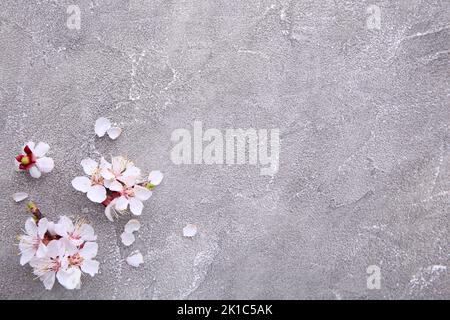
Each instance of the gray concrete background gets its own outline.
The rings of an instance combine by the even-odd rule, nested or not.
[[[449,1],[226,0],[32,1],[1,0],[0,9],[0,208],[1,244],[0,297],[26,299],[298,299],[302,298],[335,299],[450,299],[449,272],[432,266],[448,266],[450,165],[449,124],[449,58],[450,36]],[[29,267],[20,268],[15,236],[20,233],[27,216],[22,204],[13,203],[11,194],[26,190],[49,218],[55,219],[61,214],[86,216],[93,224],[99,237],[101,273],[94,278],[83,277],[82,290],[68,291],[57,285],[49,293],[33,276]],[[126,154],[144,170],[161,169],[166,179],[145,206],[137,241],[127,249],[118,238],[127,219],[109,223],[100,207],[72,188],[69,181],[82,173],[79,163],[82,158]],[[205,128],[281,128],[280,172],[273,178],[259,175],[259,169],[253,166],[174,165],[170,160],[171,134],[175,128],[192,128],[194,120],[202,120]],[[56,167],[52,173],[38,180],[13,170],[13,161],[22,144],[29,140],[49,142]],[[92,127],[96,119],[102,115],[120,123],[125,133],[116,141],[96,138]],[[382,280],[380,291],[366,289],[366,268],[371,264],[381,266]],[[81,30],[71,30],[66,27],[66,8],[70,3],[81,6]],[[366,29],[367,6],[377,4],[382,10],[381,30]],[[135,270],[122,260],[135,248],[144,254],[145,264]],[[182,228],[188,223],[197,223],[200,233],[193,239],[182,238]]]

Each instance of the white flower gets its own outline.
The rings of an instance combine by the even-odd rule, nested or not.
[[[48,229],[48,220],[45,218],[39,220],[38,225],[33,218],[28,218],[25,224],[26,235],[19,236],[19,248],[21,256],[20,260],[20,264],[24,265],[30,261],[36,254]]]
[[[105,180],[104,185],[112,191],[118,191],[121,189],[122,183],[131,186],[141,179],[141,171],[139,168],[135,167],[133,163],[127,159],[121,156],[117,156],[112,158],[112,162],[103,161],[101,165],[101,175]]]
[[[85,173],[90,177],[82,176],[77,177],[72,180],[72,185],[75,189],[84,193],[87,193],[87,197],[92,201],[97,203],[101,203],[106,200],[107,196],[105,187],[103,184],[104,180],[100,173],[101,173],[101,168],[98,162],[89,158],[80,161]],[[105,161],[102,159],[102,163]]]
[[[81,276],[83,272],[93,276],[98,273],[99,266],[99,262],[92,259],[97,255],[98,247],[95,234],[93,228],[89,225],[80,220],[74,224],[70,219],[62,215],[56,224],[47,220],[46,218],[41,218],[36,225],[33,218],[28,219],[25,225],[27,235],[21,236],[19,246],[22,255],[20,263],[23,265],[28,262],[33,269],[33,273],[43,282],[45,288],[49,290],[53,287],[56,278],[62,286],[68,289],[80,288],[81,284]]]
[[[102,117],[100,117],[100,118],[96,120],[95,127],[95,132],[97,136],[102,137],[107,133],[110,138],[114,140],[118,138],[122,132],[122,129],[117,127],[112,127],[112,125],[109,119]]]
[[[45,288],[49,290],[53,287],[55,280],[55,276],[57,276],[63,267],[64,259],[64,246],[61,241],[55,240],[51,240],[45,248],[45,256],[41,257],[36,256],[32,258],[30,262],[30,266],[34,268],[33,272],[43,283]]]
[[[138,185],[131,186],[133,187],[124,186],[120,191],[121,196],[115,199],[115,209],[119,211],[126,210],[129,206],[131,212],[135,215],[141,215],[143,208],[143,201],[147,200],[152,196],[152,192],[146,188]]]
[[[82,219],[73,224],[72,220],[65,216],[61,216],[58,222],[55,226],[55,232],[60,236],[68,240],[76,246],[80,246],[85,242],[92,241],[96,241],[97,237],[94,232],[92,226],[86,223]]]
[[[48,144],[41,142],[39,142],[36,146],[34,142],[28,142],[23,149],[24,153],[17,156],[16,161],[19,170],[29,171],[31,176],[34,178],[38,178],[41,177],[42,173],[47,173],[51,172],[54,168],[54,163],[53,159],[49,157],[44,157],[50,148]]]
[[[57,274],[57,278],[61,285],[70,290],[72,289],[79,288],[81,283],[81,276],[82,272],[89,274],[92,277],[99,272],[99,262],[93,259],[97,254],[98,248],[98,244],[94,242],[85,242],[80,249],[69,242],[65,242],[65,251],[64,262],[65,268],[63,269]]]

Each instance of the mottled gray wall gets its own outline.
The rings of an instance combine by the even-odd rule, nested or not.
[[[450,177],[449,93],[450,2],[443,0],[366,1],[310,0],[199,0],[59,1],[1,0],[0,9],[0,208],[1,243],[0,298],[66,299],[268,298],[350,298],[363,299],[386,298],[450,298],[448,265]],[[20,268],[15,236],[20,233],[27,215],[22,204],[13,203],[11,193],[26,190],[48,216],[55,220],[59,214],[86,215],[94,225],[99,237],[101,273],[94,278],[83,278],[82,290],[67,291],[57,284],[49,293],[33,276],[29,267]],[[119,237],[127,218],[111,224],[103,215],[103,209],[70,187],[72,178],[82,173],[79,162],[87,156],[128,154],[143,170],[159,169],[165,173],[165,180],[146,205],[137,241],[130,249],[122,246]],[[279,128],[281,132],[280,170],[273,178],[260,175],[257,166],[174,165],[170,158],[172,130],[191,127],[195,119],[202,121],[205,128]],[[56,167],[52,173],[38,180],[13,170],[13,157],[27,140],[49,142]],[[93,125],[96,119],[103,114],[120,123],[125,133],[116,141],[94,137]],[[367,290],[367,266],[378,265],[382,271],[381,290]],[[72,3],[81,8],[81,30],[68,29],[66,9]],[[368,29],[366,9],[373,3],[381,9],[381,28]],[[144,254],[145,264],[135,270],[122,260],[137,247]],[[182,228],[188,223],[198,224],[200,233],[193,239],[182,238]]]

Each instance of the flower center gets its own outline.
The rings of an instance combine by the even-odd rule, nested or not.
[[[30,157],[26,156],[24,156],[23,158],[22,156],[21,163],[21,164],[25,166],[30,164],[31,160]]]
[[[69,264],[73,266],[80,266],[82,263],[84,259],[77,253],[76,254],[70,257],[69,258]]]

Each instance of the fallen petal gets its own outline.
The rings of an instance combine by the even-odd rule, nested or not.
[[[121,134],[122,133],[122,129],[117,127],[113,127],[107,130],[107,132],[108,136],[112,139],[114,140],[118,138]]]
[[[130,233],[132,233],[139,230],[141,225],[139,221],[135,219],[132,219],[128,221],[124,228],[125,232]]]
[[[131,255],[126,258],[126,261],[130,266],[137,267],[144,262],[143,259],[143,257],[139,250],[135,250]]]
[[[149,175],[148,180],[152,185],[156,186],[160,184],[163,178],[163,175],[161,171],[151,171]]]
[[[130,246],[135,241],[135,237],[132,233],[124,232],[120,235],[122,243],[126,246]]]
[[[99,137],[103,137],[107,131],[107,130],[111,128],[111,123],[109,119],[102,117],[101,117],[97,119],[95,123],[95,132]]]
[[[13,198],[15,202],[19,202],[25,200],[27,197],[28,199],[28,194],[24,192],[13,193]]]
[[[193,224],[187,224],[183,229],[183,236],[186,237],[194,237],[196,235],[197,231],[197,226]]]

